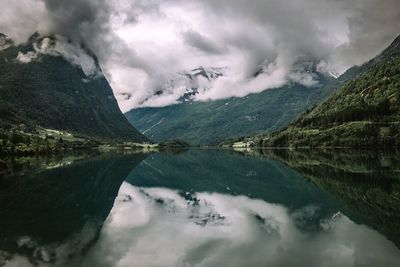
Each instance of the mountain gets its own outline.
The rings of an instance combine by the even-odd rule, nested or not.
[[[0,34],[0,51],[5,49],[13,45],[13,41],[5,35],[1,33]]]
[[[314,65],[309,71],[319,83],[316,87],[311,88],[298,83],[292,82],[281,88],[269,90],[256,94],[251,94],[245,97],[234,97],[227,99],[202,102],[193,100],[193,96],[199,92],[198,87],[192,85],[197,83],[200,77],[204,82],[200,90],[208,90],[214,81],[224,75],[223,69],[213,70],[201,68],[194,70],[191,75],[185,74],[189,81],[196,81],[193,83],[189,83],[180,99],[178,104],[164,107],[146,107],[134,109],[124,114],[133,125],[144,134],[155,141],[160,141],[164,139],[181,139],[192,144],[205,144],[216,143],[224,139],[264,132],[270,132],[278,130],[286,126],[299,114],[309,107],[323,99],[340,81],[317,72]],[[261,74],[256,72],[255,76]]]
[[[173,77],[163,84],[156,91],[153,96],[160,97],[171,95],[179,95],[178,100],[179,104],[180,103],[188,101],[193,101],[193,99],[197,94],[208,91],[212,86],[213,82],[219,77],[224,76],[225,68],[214,68],[212,67],[208,68],[201,66],[189,71],[185,71],[178,73]]]
[[[7,129],[15,125],[25,124],[66,131],[92,137],[111,139],[139,141],[147,141],[148,139],[131,126],[121,112],[108,82],[103,75],[95,56],[83,46],[76,49],[69,41],[62,37],[49,36],[45,37],[35,34],[24,44],[16,45],[2,33],[0,39],[0,128]]]
[[[392,44],[379,55],[361,66],[350,68],[340,79],[353,78],[344,83],[339,90],[325,101],[301,116],[286,129],[272,135],[261,136],[253,139],[261,146],[291,146],[295,147],[308,146],[334,146],[357,147],[387,147],[400,146],[400,36],[394,40]]]

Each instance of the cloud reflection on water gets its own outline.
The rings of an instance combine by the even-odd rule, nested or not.
[[[84,266],[253,266],[397,266],[400,261],[400,252],[393,244],[377,232],[362,225],[357,225],[342,215],[320,222],[320,228],[316,231],[304,231],[298,225],[299,218],[306,222],[312,214],[313,207],[307,207],[292,214],[283,206],[241,196],[232,196],[220,194],[198,193],[194,195],[183,195],[173,190],[157,188],[147,189],[139,188],[124,182],[111,212],[104,226],[100,239],[87,256],[83,263]]]

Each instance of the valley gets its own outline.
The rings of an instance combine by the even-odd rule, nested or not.
[[[0,267],[266,267],[400,267],[400,12],[398,0],[303,0],[299,1],[229,0],[108,1],[104,0],[1,0],[0,5]]]

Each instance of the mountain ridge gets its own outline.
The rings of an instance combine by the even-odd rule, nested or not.
[[[287,128],[274,134],[248,138],[247,140],[259,146],[268,147],[300,147],[304,146],[311,147],[325,146],[332,147],[384,147],[391,148],[400,146],[400,35],[381,53],[361,66],[351,68],[343,77],[347,79],[350,74],[354,77],[345,83],[334,94],[311,110],[300,116]]]
[[[55,37],[39,36],[35,34],[24,44],[8,46],[0,51],[0,127],[7,128],[20,124],[37,125],[47,128],[68,131],[94,137],[106,139],[128,140],[144,142],[149,140],[131,126],[121,112],[108,82],[102,74],[97,58],[88,53],[84,59],[91,59],[96,69],[92,76],[85,72],[85,68],[78,65],[78,61],[71,63],[72,60],[80,60],[79,55],[68,59],[57,51],[56,45],[59,40]],[[65,43],[63,48],[70,49],[71,44]],[[42,51],[45,42],[49,51]],[[4,33],[1,39],[7,39]]]
[[[225,139],[235,137],[268,131],[272,132],[286,126],[299,114],[330,93],[334,88],[333,84],[340,83],[335,79],[318,71],[310,65],[304,72],[315,80],[315,85],[311,87],[293,81],[280,88],[267,90],[256,94],[250,94],[244,97],[233,97],[225,99],[206,101],[194,101],[191,97],[197,95],[193,92],[187,99],[173,105],[162,107],[143,107],[131,110],[125,114],[129,121],[150,138],[159,141],[166,139],[181,139],[194,145],[207,144],[215,144]]]

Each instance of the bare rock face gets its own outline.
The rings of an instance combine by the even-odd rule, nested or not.
[[[14,44],[12,40],[7,36],[4,34],[0,33],[0,51],[8,48]]]

